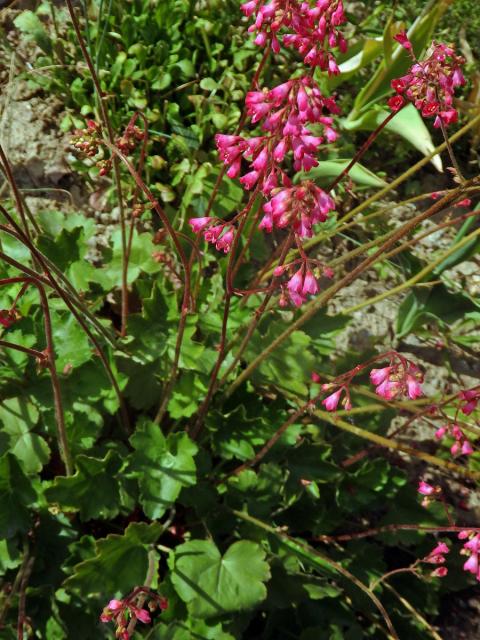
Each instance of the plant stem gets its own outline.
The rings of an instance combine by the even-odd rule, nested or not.
[[[306,322],[315,315],[317,311],[339,291],[353,281],[370,266],[379,260],[384,252],[412,230],[422,221],[434,215],[459,198],[464,192],[465,186],[476,186],[480,178],[474,178],[436,202],[426,211],[418,215],[399,229],[373,254],[367,258],[363,262],[311,302],[307,304],[301,316],[295,321],[281,334],[267,346],[261,354],[255,358],[227,390],[226,395],[230,396],[233,392],[279,345]]]
[[[237,230],[230,250],[226,276],[226,287],[225,302],[220,341],[217,360],[213,370],[210,376],[210,381],[206,396],[204,401],[199,409],[195,423],[190,435],[193,439],[197,438],[202,428],[205,415],[217,386],[217,380],[220,369],[226,355],[228,319],[230,310],[233,293],[233,277],[232,275],[235,263],[235,252],[241,235],[258,193],[258,186],[252,194],[245,208],[242,212],[243,216]]]
[[[157,570],[157,557],[155,549],[151,548],[148,553],[148,565],[147,574],[144,585],[144,589],[148,590],[150,589],[156,574]],[[127,628],[127,632],[131,638],[137,623],[137,618],[132,617]],[[147,597],[147,593],[143,592],[138,598],[136,605],[140,610],[143,606]]]
[[[260,462],[276,443],[287,429],[292,425],[304,414],[310,409],[311,409],[324,393],[323,391],[314,398],[305,403],[288,418],[288,420],[283,423],[275,433],[258,452],[254,457],[234,469],[229,475],[237,475],[246,469],[254,467]]]
[[[342,419],[326,411],[316,410],[313,414],[335,427],[374,443],[380,447],[403,453],[421,460],[442,469],[448,470],[469,479],[476,480],[480,479],[480,472],[471,470],[446,460],[442,459],[409,446],[397,441],[366,430]]]
[[[57,292],[91,341],[95,348],[97,354],[100,358],[119,401],[120,412],[122,424],[126,431],[129,432],[129,421],[128,416],[121,392],[109,363],[98,340],[91,331],[84,319],[71,300],[71,296],[59,286],[42,254],[38,251],[9,213],[0,205],[0,210],[17,234],[20,241],[28,248],[32,255],[32,259],[36,260],[46,273],[51,286]],[[39,283],[42,280],[38,279]]]
[[[353,166],[358,162],[374,141],[379,134],[388,124],[401,110],[391,112],[370,135],[360,148],[347,166],[334,180],[329,186],[326,191],[331,192],[341,181],[344,177],[348,175]]]
[[[15,205],[19,215],[25,233],[30,240],[31,236],[27,218],[27,216],[22,197],[17,185],[7,157],[1,145],[0,146],[0,156],[1,166],[3,171],[12,191],[15,202]],[[39,233],[39,228],[36,222],[32,216],[28,215],[30,221],[36,232]]]
[[[116,189],[117,190],[120,219],[122,255],[121,323],[121,334],[123,338],[126,334],[128,313],[128,264],[127,245],[126,224],[120,170],[119,163],[117,157],[112,157],[112,164]],[[102,122],[107,132],[108,140],[112,146],[114,143],[114,135],[107,107],[105,103],[105,97],[92,59],[85,44],[78,19],[71,0],[66,0],[67,6],[83,57],[87,65],[98,98]]]

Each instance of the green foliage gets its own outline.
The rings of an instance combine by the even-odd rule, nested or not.
[[[131,462],[132,475],[138,479],[140,491],[140,501],[146,515],[152,519],[159,519],[165,512],[177,499],[183,487],[195,485],[196,479],[196,469],[194,457],[198,450],[196,445],[192,442],[186,434],[172,434],[166,439],[158,426],[147,422],[138,426],[135,433],[131,439],[131,443],[135,450]]]
[[[149,136],[143,178],[178,233],[181,247],[192,260],[192,299],[183,307],[184,267],[152,208],[146,207],[133,232],[128,272],[128,319],[126,336],[120,336],[123,241],[119,224],[105,230],[79,212],[35,211],[38,233],[32,234],[41,258],[57,268],[58,290],[46,284],[56,367],[74,473],[67,475],[58,439],[58,407],[47,368],[25,352],[0,348],[0,614],[6,639],[17,638],[17,608],[25,605],[30,637],[42,640],[77,640],[114,637],[112,627],[97,621],[107,603],[145,585],[168,600],[167,610],[152,612],[152,626],[136,625],[135,637],[153,640],[345,640],[386,637],[385,619],[357,581],[367,586],[430,552],[432,539],[422,532],[392,530],[356,540],[355,532],[398,523],[445,527],[449,523],[442,506],[421,507],[414,484],[426,466],[411,473],[398,453],[362,440],[357,434],[390,438],[400,409],[388,407],[364,385],[366,371],[352,386],[353,411],[329,422],[308,411],[291,420],[296,409],[321,391],[310,375],[317,371],[323,384],[372,357],[387,341],[385,333],[426,342],[438,337],[471,355],[478,347],[479,297],[456,283],[454,270],[479,257],[475,217],[466,220],[434,251],[420,257],[409,248],[365,273],[360,286],[332,299],[278,346],[232,394],[230,385],[299,315],[272,299],[238,361],[233,360],[263,297],[245,294],[279,246],[277,234],[259,234],[256,220],[245,231],[252,236],[235,274],[227,329],[226,356],[206,414],[202,413],[221,345],[228,257],[195,244],[185,222],[191,216],[203,216],[215,191],[214,215],[230,220],[244,207],[247,197],[238,182],[221,175],[213,139],[216,131],[235,131],[254,69],[263,54],[249,39],[236,0],[94,0],[76,4],[86,12],[82,22],[115,133],[119,135],[139,108],[144,113]],[[383,105],[391,77],[402,74],[410,61],[392,37],[426,3],[373,3],[354,30],[351,47],[341,60],[341,74],[323,83],[345,103],[342,137],[308,175],[324,188],[341,174],[368,133],[387,116]],[[28,81],[64,103],[62,129],[67,132],[100,115],[97,97],[65,10],[53,3],[43,2],[36,11],[21,11],[14,19],[15,28],[38,54]],[[389,149],[379,142],[336,190],[337,207],[311,245],[311,256],[321,268],[335,262],[334,284],[359,265],[360,249],[398,223],[397,194],[384,194],[388,214],[379,217],[373,208],[343,225],[360,194],[388,188]],[[38,291],[30,286],[18,298],[23,284],[7,282],[0,288],[1,309],[10,309],[16,300],[17,322],[1,329],[1,339],[29,349],[45,351],[47,334]],[[424,570],[423,581],[395,573],[391,585],[429,621],[435,621],[442,598],[466,586],[455,566],[441,585]],[[395,160],[402,168],[411,144],[426,155],[434,147],[431,135],[415,109],[407,107],[386,128],[395,135]],[[424,640],[427,629],[381,582],[375,590],[402,638]],[[88,159],[71,161],[86,190],[113,213],[118,206],[117,192]],[[416,286],[403,290],[393,318],[380,306],[346,314],[345,309],[418,276]],[[429,4],[412,28],[416,51],[424,49],[446,6],[444,1]],[[2,232],[2,252],[45,277],[42,265],[7,229]],[[294,67],[295,54],[288,53],[264,68],[265,84],[280,82]],[[134,200],[142,201],[128,172],[119,168],[128,220]],[[416,424],[400,438],[420,449]],[[1,278],[15,278],[19,270],[2,261]],[[466,471],[479,470],[478,456],[474,456]],[[333,283],[327,276],[319,283],[324,292]],[[439,467],[445,454],[431,450]],[[252,212],[260,212],[261,198],[257,196]],[[178,355],[179,325],[185,331]],[[434,256],[436,267],[422,276]],[[329,536],[348,535],[335,544]],[[68,307],[61,293],[77,304]],[[49,12],[55,6],[56,26]]]
[[[148,563],[148,546],[154,543],[162,532],[162,528],[160,524],[131,523],[122,535],[112,534],[96,542],[93,557],[89,557],[74,566],[73,573],[65,582],[66,587],[79,591],[82,595],[127,593],[136,586],[143,584],[147,573]]]
[[[257,544],[247,541],[238,541],[231,545],[223,556],[213,542],[201,540],[194,540],[176,547],[174,561],[169,561],[174,587],[181,598],[187,605],[189,611],[194,617],[207,618],[223,616],[237,611],[248,610],[261,602],[267,596],[264,584],[270,577],[269,566],[265,559],[265,553]]]

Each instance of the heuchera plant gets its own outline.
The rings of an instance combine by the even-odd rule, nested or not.
[[[435,468],[456,473],[458,478],[479,479],[467,461],[475,460],[480,388],[460,382],[449,394],[429,392],[432,370],[396,343],[351,359],[329,329],[328,303],[361,276],[438,230],[462,228],[451,247],[399,286],[415,299],[403,314],[414,326],[418,284],[428,291],[440,283],[441,271],[476,247],[478,230],[467,233],[477,211],[470,211],[480,180],[463,177],[446,130],[459,120],[454,92],[464,84],[463,60],[452,45],[433,42],[422,57],[399,25],[393,44],[408,63],[382,98],[385,117],[329,181],[318,179],[322,165],[341,142],[340,96],[328,90],[340,80],[349,29],[343,0],[248,0],[239,7],[248,33],[259,51],[236,130],[221,118],[214,136],[219,171],[207,199],[195,200],[211,167],[208,161],[198,165],[178,208],[175,194],[161,202],[158,185],[143,176],[164,161],[160,154],[149,158],[152,131],[180,154],[200,149],[202,135],[181,146],[179,110],[164,108],[172,135],[151,128],[160,113],[134,111],[117,131],[104,84],[112,74],[99,74],[71,0],[65,2],[98,101],[90,119],[71,138],[73,149],[116,195],[119,227],[96,270],[76,244],[89,225],[68,220],[53,241],[40,225],[56,228],[55,220],[37,222],[25,206],[8,158],[0,146],[0,161],[12,196],[0,229],[7,241],[0,254],[7,275],[0,282],[9,292],[0,310],[1,347],[16,358],[3,375],[9,385],[20,369],[22,385],[40,379],[39,387],[0,408],[12,450],[1,455],[0,524],[7,538],[0,559],[8,569],[18,571],[0,609],[0,628],[14,601],[18,606],[17,637],[62,638],[83,619],[83,606],[95,606],[96,630],[130,640],[148,624],[147,638],[272,638],[285,628],[289,637],[317,637],[328,623],[328,637],[400,637],[383,599],[405,607],[423,633],[429,623],[388,581],[402,572],[438,584],[461,554],[464,574],[479,580],[480,529],[455,513],[469,489],[462,486],[460,501]],[[406,201],[427,200],[428,206],[355,246],[319,253],[315,245],[350,230],[355,215],[403,182],[399,179],[351,210],[351,202],[359,196],[350,177],[387,125],[416,109],[445,139],[438,150],[449,152],[451,187]],[[409,481],[414,522],[396,524],[380,516],[366,529],[365,508],[390,501],[407,482],[406,475],[393,475],[386,457],[372,462],[369,455],[380,448],[422,460],[426,468]],[[354,547],[363,538],[402,532],[440,536],[417,552],[409,565],[396,547],[394,563],[380,562],[374,543],[369,554]],[[59,549],[46,545],[49,554],[61,557],[44,592],[37,575],[27,590],[47,528],[58,534]],[[432,453],[393,438],[419,423],[431,429]],[[29,596],[51,601],[52,616],[35,627],[26,611]],[[198,19],[189,35],[205,44],[205,56],[218,64],[207,37],[212,24]],[[354,425],[355,416],[379,409],[402,423]],[[327,424],[368,442],[363,450],[326,437]],[[124,66],[134,95],[135,66],[115,50],[115,74]],[[361,218],[360,228],[394,208],[391,203]],[[11,556],[10,540],[18,534],[24,545],[23,559]],[[233,213],[221,205],[222,190],[237,195]],[[177,89],[216,86],[194,78]],[[128,45],[128,55],[147,56],[147,48]],[[176,165],[177,175],[192,173],[182,158]],[[193,92],[185,102],[200,103],[203,97]],[[190,68],[175,58],[169,69]],[[362,302],[346,310],[345,316],[365,306]],[[346,522],[358,531],[339,533]],[[434,217],[448,209],[449,215],[439,223]],[[289,625],[313,618],[307,627]],[[334,615],[329,604],[341,596]],[[82,383],[73,376],[83,366]],[[183,225],[185,210],[195,214]],[[392,292],[376,294],[373,304]]]

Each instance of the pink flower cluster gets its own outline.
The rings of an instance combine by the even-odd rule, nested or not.
[[[127,629],[130,619],[134,618],[145,624],[151,623],[150,613],[145,609],[140,609],[131,604],[123,600],[112,599],[104,609],[100,617],[100,621],[105,623],[114,621],[117,627],[115,636],[121,640],[130,640],[130,635]]]
[[[288,264],[276,267],[273,272],[274,277],[288,276],[288,280],[280,285],[282,290],[279,301],[279,306],[284,307],[288,306],[289,302],[298,307],[304,303],[309,295],[315,295],[319,290],[319,286],[315,274],[322,270],[324,276],[329,278],[333,277],[333,271],[326,266],[321,269],[321,265],[320,261],[302,258]],[[315,265],[312,270],[309,265]],[[299,263],[301,266],[297,268]]]
[[[327,193],[310,181],[305,181],[300,185],[273,191],[273,196],[263,207],[264,215],[258,227],[270,233],[274,227],[281,229],[289,227],[293,229],[299,236],[308,238],[313,236],[313,225],[324,222],[327,218],[329,212],[335,208],[335,204],[332,198]]]
[[[342,0],[317,0],[313,3],[299,0],[250,0],[241,5],[242,12],[248,17],[253,17],[254,23],[249,27],[249,31],[256,34],[255,43],[260,46],[270,46],[275,53],[280,53],[281,43],[285,46],[295,48],[303,58],[305,64],[314,67],[319,67],[330,74],[340,73],[334,56],[330,50],[336,48],[343,52],[347,50],[347,42],[338,27],[346,22]]]
[[[463,540],[467,539],[467,542],[465,542],[461,553],[469,556],[468,560],[464,563],[463,568],[466,571],[475,575],[476,579],[480,582],[480,568],[479,564],[480,542],[480,534],[465,530],[460,532],[459,539]]]
[[[421,383],[423,382],[423,375],[418,366],[402,357],[396,362],[391,362],[389,366],[378,369],[372,369],[370,373],[370,380],[376,387],[376,393],[387,400],[391,400],[401,395],[407,395],[412,401],[422,395]]]
[[[194,233],[202,233],[206,241],[215,245],[217,250],[223,250],[225,254],[229,252],[234,238],[234,227],[213,217],[190,218],[189,223]]]
[[[452,106],[455,88],[466,83],[461,70],[464,59],[456,54],[453,46],[433,42],[426,58],[422,61],[415,61],[409,71],[405,76],[392,80],[391,84],[397,95],[389,99],[389,105],[393,111],[399,110],[405,103],[405,99],[412,102],[425,118],[435,116],[434,126],[448,125],[457,121],[458,117],[457,110]],[[405,33],[397,35],[396,39],[413,55],[412,46]]]
[[[459,395],[460,399],[466,403],[461,407],[461,411],[466,415],[470,415],[476,408],[480,399],[480,389],[470,389],[461,391]]]
[[[312,182],[307,180],[295,187],[281,166],[290,152],[293,156],[293,169],[307,171],[319,164],[315,157],[321,145],[335,141],[337,136],[330,113],[339,113],[334,99],[324,97],[315,81],[310,76],[290,80],[270,90],[252,91],[247,94],[246,101],[247,112],[253,124],[261,123],[264,134],[249,138],[238,135],[217,134],[216,142],[220,157],[228,168],[226,173],[231,179],[240,176],[240,183],[249,191],[257,186],[268,200],[263,207],[264,214],[259,227],[269,233],[274,229],[293,229],[296,238],[313,237],[313,225],[326,221],[328,213],[336,207],[333,198]],[[206,240],[225,252],[230,250],[235,233],[234,220],[228,224],[211,217],[192,218],[189,223],[195,233],[203,233]],[[318,287],[308,264],[305,260],[298,275],[290,281],[287,287],[291,301],[298,306],[310,294],[317,293]],[[242,175],[242,163],[249,162],[249,169]],[[321,129],[314,134],[308,127],[313,124]],[[281,303],[288,298],[282,297]]]
[[[241,177],[240,181],[246,189],[251,190],[257,183],[261,184],[262,192],[267,195],[280,184],[284,186],[290,186],[290,180],[280,167],[288,152],[293,152],[293,167],[295,171],[303,170],[308,171],[319,164],[315,157],[321,144],[335,141],[337,136],[330,113],[339,113],[338,108],[333,98],[324,97],[315,81],[309,76],[285,82],[271,90],[253,91],[246,95],[246,108],[253,124],[261,122],[265,135],[248,138],[237,135],[216,134],[216,142],[220,157],[228,167],[227,174],[230,178],[239,177],[242,167],[242,159],[248,159],[250,164],[249,171]],[[313,135],[307,125],[314,124],[322,126],[322,135]]]
[[[114,621],[116,628],[116,638],[123,640],[130,640],[130,635],[128,627],[131,620],[139,621],[145,624],[151,623],[151,617],[149,611],[145,609],[137,607],[132,603],[138,593],[149,591],[145,588],[137,588],[130,596],[122,600],[112,599],[103,610],[100,616],[100,621],[106,623]],[[149,592],[149,595],[152,599],[149,604],[150,610],[154,610],[158,606],[162,611],[168,609],[168,602],[166,598],[157,595]]]
[[[473,531],[468,529],[464,529],[459,532],[458,537],[461,540],[466,540],[460,553],[469,556],[463,566],[464,571],[474,574],[476,578],[480,582],[480,565],[479,561],[480,545],[480,535],[477,531]],[[440,565],[445,563],[445,555],[449,553],[449,548],[445,543],[441,542],[421,561],[423,562]],[[428,506],[431,499],[440,496],[441,492],[441,488],[437,486],[433,486],[423,481],[419,481],[418,492],[425,497],[422,502],[423,506]],[[436,568],[430,575],[434,577],[444,577],[448,572],[446,567],[441,566]]]
[[[454,437],[455,442],[450,448],[452,455],[470,455],[474,452],[471,444],[458,424],[450,424],[452,425],[441,426],[435,433],[435,437],[440,441],[445,435],[449,434]]]
[[[432,564],[437,565],[443,565],[446,561],[445,555],[451,551],[445,542],[440,542],[423,560],[423,562]],[[445,566],[439,566],[431,572],[431,577],[442,577],[447,576],[448,570]]]
[[[383,359],[390,356],[390,365],[379,369],[372,369],[370,373],[370,380],[376,387],[376,393],[386,399],[391,400],[401,395],[406,395],[412,400],[420,397],[423,393],[421,387],[423,380],[423,375],[418,366],[396,351],[392,351],[375,357],[373,360]],[[335,382],[324,384],[321,389],[326,391],[336,388],[338,389],[321,402],[328,411],[336,411],[343,392],[346,396],[342,402],[343,407],[348,411],[351,407],[349,386],[354,377],[363,371],[372,360],[368,363],[358,365],[348,372],[337,377]]]

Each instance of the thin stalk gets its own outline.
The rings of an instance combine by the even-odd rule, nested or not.
[[[460,242],[455,244],[446,251],[441,254],[438,258],[432,261],[419,272],[401,284],[373,297],[346,309],[342,313],[347,315],[354,312],[388,298],[410,288],[421,281],[425,276],[429,274],[449,256],[472,240],[474,238],[480,235],[480,228],[464,237]],[[400,252],[406,247],[400,247]]]
[[[347,166],[334,180],[327,189],[327,192],[331,192],[341,181],[344,177],[348,175],[353,166],[358,162],[375,140],[379,134],[388,124],[401,110],[401,109],[391,112],[370,135],[360,148],[356,153],[353,158]]]
[[[343,542],[390,533],[395,533],[399,531],[414,531],[420,533],[459,533],[460,531],[467,530],[480,533],[480,527],[460,526],[455,525],[441,526],[432,526],[412,524],[393,524],[389,524],[364,530],[363,531],[337,535],[333,536],[323,535],[317,537],[316,540],[326,543],[330,543]]]
[[[344,222],[348,220],[374,203],[382,198],[387,194],[395,189],[407,180],[419,170],[425,166],[437,155],[447,149],[447,144],[445,141],[439,145],[430,153],[415,164],[393,181],[346,214],[343,218]],[[454,134],[448,138],[448,142],[452,143],[461,138],[466,133],[480,123],[480,113],[463,127]]]
[[[440,469],[451,471],[469,479],[476,480],[480,479],[480,472],[471,470],[446,460],[442,459],[409,446],[392,439],[380,435],[361,428],[337,417],[327,411],[315,410],[314,415],[329,423],[333,426],[369,441],[381,447],[406,454],[410,456],[421,460]]]
[[[422,624],[429,633],[434,640],[443,640],[439,634],[435,630],[428,622],[411,604],[408,600],[407,600],[400,594],[389,584],[385,582],[384,586],[392,592],[409,612]]]
[[[36,232],[39,234],[40,230],[34,218],[28,213],[26,211],[21,194],[16,183],[10,164],[1,144],[0,146],[0,157],[2,169],[13,193],[16,208],[20,217],[23,229],[28,238],[31,239],[31,234],[27,219],[27,214],[29,219],[29,220]]]
[[[73,464],[67,437],[63,406],[60,384],[56,367],[53,336],[51,319],[48,301],[43,285],[34,278],[22,278],[23,284],[30,284],[36,287],[38,291],[43,314],[46,343],[46,352],[40,352],[34,349],[28,349],[19,345],[15,345],[6,341],[0,340],[0,346],[4,346],[22,351],[38,359],[41,364],[44,361],[50,372],[58,437],[60,453],[65,466],[67,476],[72,475],[73,471]]]
[[[144,589],[149,590],[151,587],[157,572],[157,555],[155,549],[151,548],[148,552],[148,567],[144,585]],[[126,631],[131,638],[137,623],[137,618],[133,617],[130,621]],[[136,604],[137,608],[141,609],[145,602],[147,596],[145,592],[142,592],[138,598]]]
[[[117,158],[113,157],[112,162],[115,184],[117,192],[120,218],[122,257],[121,326],[121,334],[123,338],[126,334],[128,311],[128,266],[127,245],[126,224],[119,162]],[[108,139],[111,145],[114,145],[114,135],[107,107],[105,103],[105,97],[92,59],[83,38],[79,22],[77,17],[71,0],[66,0],[67,6],[83,57],[87,65],[98,98],[101,116],[103,124],[106,129]]]
[[[194,426],[190,434],[193,440],[198,436],[203,426],[203,420],[217,386],[218,375],[226,354],[228,321],[232,298],[234,293],[233,280],[233,271],[235,263],[235,254],[238,244],[238,242],[258,194],[258,186],[252,194],[245,208],[242,212],[243,215],[235,236],[230,250],[226,276],[226,287],[224,311],[222,323],[222,328],[217,360],[213,370],[210,376],[210,381],[206,396],[198,412]]]
[[[165,227],[179,255],[184,271],[184,291],[176,342],[174,358],[168,384],[163,394],[162,400],[154,422],[158,424],[161,420],[166,410],[170,396],[172,392],[178,371],[178,366],[186,324],[187,316],[189,312],[191,304],[191,272],[190,265],[179,239],[168,217],[160,206],[158,202],[128,159],[112,144],[108,141],[104,140],[105,144],[116,157],[123,163],[130,173],[139,189],[142,191],[149,201]]]
[[[253,317],[247,329],[247,331],[232,361],[219,383],[219,386],[223,386],[231,373],[239,361],[249,343],[250,339],[261,320],[270,300],[273,296],[275,289],[273,282],[269,290],[264,296],[262,303],[255,312]],[[293,233],[290,233],[285,242],[278,263],[279,267],[283,264],[285,257],[288,252],[292,242],[293,237]],[[233,342],[229,345],[227,345],[227,352],[233,346]]]
[[[309,250],[319,244],[323,241],[342,233],[351,228],[358,225],[359,221],[354,220],[344,223],[346,216],[341,219],[341,225],[330,231],[318,233],[311,239],[306,242],[304,246],[305,250]],[[427,199],[432,194],[426,193],[398,202],[394,202],[371,213],[362,217],[361,222],[364,223],[388,213],[393,209],[404,205]],[[385,238],[392,234],[396,230],[392,230],[377,238],[331,261],[329,266],[333,267],[343,260],[344,256],[354,257],[362,252],[362,247],[370,247],[375,246]],[[287,261],[293,260],[298,254],[298,250],[292,250],[287,257]],[[261,280],[265,279],[271,275],[273,271],[273,266],[261,277]],[[471,189],[475,192],[478,189]]]
[[[279,428],[275,433],[257,453],[254,457],[234,469],[229,475],[237,475],[247,469],[254,467],[259,463],[278,441],[286,430],[291,426],[303,415],[310,409],[315,406],[316,403],[324,393],[323,391],[314,398],[305,403],[288,418]]]
[[[352,282],[363,272],[382,257],[383,253],[411,231],[422,221],[434,215],[459,198],[464,192],[465,186],[476,186],[479,181],[479,177],[469,181],[433,204],[429,209],[421,213],[398,229],[376,252],[367,258],[358,266],[319,296],[307,304],[301,316],[265,348],[263,352],[257,356],[231,385],[227,390],[226,395],[230,396],[233,392],[283,341],[315,315],[317,311],[339,291]]]
[[[16,350],[24,353],[36,359],[40,362],[44,362],[46,358],[45,353],[32,348],[28,348],[2,339],[0,339],[0,347],[5,348]]]
[[[27,559],[25,563],[22,563],[22,569],[18,593],[19,593],[18,613],[17,620],[17,640],[24,640],[24,628],[26,617],[26,595],[28,584],[33,567],[35,558],[33,555],[29,555],[28,550],[28,544],[26,544],[27,549],[26,553]]]
[[[61,281],[65,286],[67,290],[63,295],[69,295],[72,303],[77,307],[82,314],[84,314],[91,323],[97,330],[113,347],[118,348],[115,340],[105,327],[100,323],[81,300],[77,292],[62,272],[43,254],[36,249],[37,253],[48,267]],[[42,284],[52,287],[51,280],[15,260],[6,254],[0,251],[0,259],[15,267],[20,271],[39,280]],[[22,237],[12,229],[5,225],[0,225],[0,229],[22,242]]]
[[[32,255],[32,258],[36,260],[46,273],[51,286],[57,293],[74,316],[96,349],[96,353],[100,358],[119,401],[120,412],[122,424],[127,432],[129,431],[129,421],[128,416],[121,392],[107,358],[104,353],[101,345],[85,321],[82,315],[75,307],[68,294],[59,286],[42,254],[35,247],[9,213],[0,205],[0,210],[16,232],[22,243],[28,248]]]

